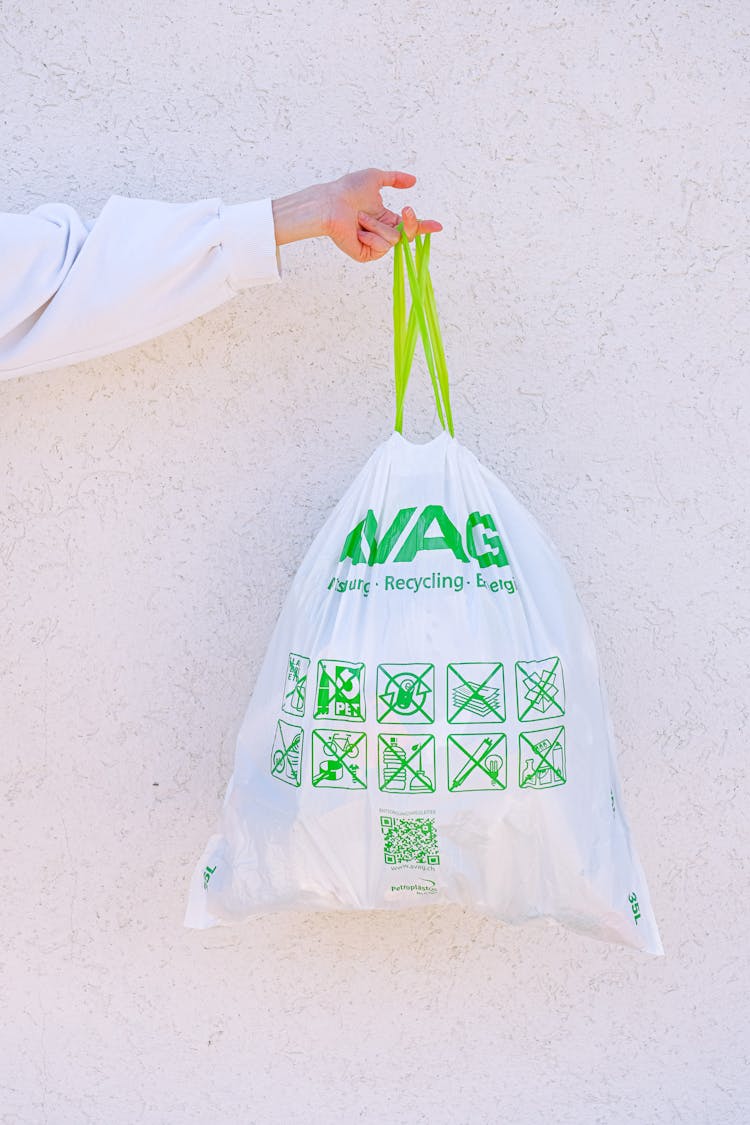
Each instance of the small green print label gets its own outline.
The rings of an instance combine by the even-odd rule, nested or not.
[[[635,924],[637,925],[638,921],[641,917],[640,910],[636,893],[632,892],[628,897],[634,917]]]

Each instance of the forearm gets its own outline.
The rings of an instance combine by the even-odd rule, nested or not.
[[[326,205],[328,184],[315,184],[294,193],[272,200],[272,207],[277,246],[279,246],[303,239],[322,236],[327,233]]]

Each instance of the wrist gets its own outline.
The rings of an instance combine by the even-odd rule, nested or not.
[[[326,233],[326,185],[317,184],[271,201],[274,223],[276,243],[279,246],[303,239],[322,236]]]

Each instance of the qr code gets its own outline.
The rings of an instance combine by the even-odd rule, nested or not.
[[[440,863],[437,836],[434,817],[412,817],[380,816],[380,822],[384,840],[384,857],[386,864],[395,864],[415,862],[436,865]]]

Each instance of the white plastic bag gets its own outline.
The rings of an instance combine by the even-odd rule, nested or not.
[[[396,281],[396,370],[399,421],[418,318],[441,414],[450,428],[425,445],[408,442],[397,429],[376,449],[327,520],[301,564],[281,613],[238,736],[235,765],[217,827],[193,873],[184,925],[199,928],[240,922],[251,914],[282,909],[322,910],[389,908],[456,903],[517,925],[533,918],[552,919],[585,935],[659,955],[664,954],[646,883],[623,809],[611,724],[590,631],[564,565],[539,527],[499,480],[451,435],[449,396],[428,270],[429,238],[418,241],[416,270],[404,235],[395,260],[398,271],[405,253],[412,283],[412,320],[406,329]]]

